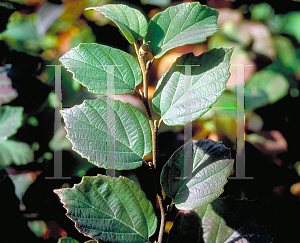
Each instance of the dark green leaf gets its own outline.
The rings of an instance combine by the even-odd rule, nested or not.
[[[121,4],[109,4],[99,7],[92,7],[85,9],[88,10],[92,9],[100,12],[113,21],[120,29],[128,41],[132,44],[137,40],[142,39],[146,36],[148,26],[147,21],[144,15],[138,10],[129,6]]]
[[[157,225],[157,220],[151,203],[141,189],[132,181],[124,177],[114,178],[110,178],[99,174],[97,177],[84,177],[81,183],[76,185],[70,189],[65,189],[55,190],[61,199],[68,211],[67,215],[76,222],[76,227],[83,233],[99,241],[112,242],[129,242],[142,243],[147,242],[148,238],[155,233]]]
[[[212,35],[218,31],[217,23],[218,11],[195,2],[196,3],[184,3],[174,6],[168,8],[164,11],[155,15],[150,21],[147,34],[144,41],[150,41],[150,50],[155,57],[155,58],[159,58],[167,51],[173,48],[189,44],[199,43],[205,41],[207,37]]]
[[[59,238],[59,239],[58,243],[80,243],[78,241],[70,237],[63,237]]]
[[[75,79],[79,81],[82,85],[86,86],[90,92],[97,94],[108,95],[129,93],[133,93],[136,86],[141,83],[142,79],[141,71],[138,63],[134,58],[134,57],[120,50],[103,45],[88,43],[86,44],[82,43],[77,47],[72,49],[60,58],[60,60],[73,75]],[[107,84],[109,79],[109,74],[114,83],[114,90],[108,90]]]
[[[226,86],[226,83],[230,75],[229,70],[229,65],[230,57],[232,53],[233,49],[224,49],[214,49],[197,56],[192,53],[185,54],[178,58],[169,70],[163,76],[159,81],[153,96],[152,104],[153,108],[157,113],[161,114],[164,122],[168,125],[183,125],[198,118],[207,111],[208,111],[210,106],[220,97]],[[186,74],[187,65],[199,65],[201,66],[191,67],[191,75]]]
[[[233,166],[233,160],[230,156],[230,150],[218,142],[211,140],[202,139],[197,141],[190,141],[175,151],[163,168],[161,175],[161,185],[166,195],[173,198],[173,202],[178,209],[191,210],[206,204],[217,198],[223,191],[223,187],[227,181],[227,177],[229,176]]]
[[[201,219],[203,231],[203,238],[205,243],[246,243],[250,242],[263,243],[269,243],[273,241],[269,234],[267,229],[257,226],[253,221],[253,216],[257,213],[258,207],[257,203],[245,200],[237,200],[232,197],[228,197],[224,198],[219,198],[212,202],[196,209],[195,211]]]
[[[141,166],[144,156],[150,153],[152,146],[150,128],[148,122],[142,113],[128,103],[123,103],[117,100],[102,97],[95,100],[86,100],[80,105],[61,111],[66,124],[67,136],[73,145],[73,149],[94,164],[100,167],[120,170],[127,169],[133,169]],[[113,141],[114,147],[108,147],[107,140]],[[108,161],[109,154],[112,154],[113,161]],[[112,117],[109,117],[109,110],[111,111]]]

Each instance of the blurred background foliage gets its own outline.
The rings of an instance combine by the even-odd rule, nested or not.
[[[90,239],[77,232],[72,221],[66,217],[58,198],[51,191],[56,188],[67,187],[80,182],[83,175],[105,174],[105,170],[96,168],[71,150],[71,144],[65,137],[66,133],[64,127],[54,132],[54,107],[59,106],[65,108],[80,104],[85,99],[97,98],[72,78],[72,75],[62,68],[62,104],[56,97],[54,91],[54,69],[52,65],[60,64],[59,58],[65,53],[82,42],[89,43],[95,42],[111,46],[135,55],[134,50],[113,24],[98,11],[84,11],[86,7],[97,6],[117,2],[112,0],[20,0],[20,1],[0,1],[0,129],[5,130],[5,124],[14,124],[15,131],[8,133],[0,132],[0,161],[1,215],[3,215],[0,226],[1,238],[16,242],[57,242],[60,237],[69,236],[81,242]],[[151,81],[149,91],[152,98],[157,81],[169,68],[176,59],[184,53],[193,52],[198,55],[207,50],[220,47],[234,47],[230,70],[231,74],[226,90],[210,111],[192,123],[193,139],[209,138],[221,141],[231,149],[233,159],[236,153],[236,143],[237,71],[238,65],[244,64],[245,102],[246,176],[255,177],[251,180],[229,180],[222,196],[232,195],[239,200],[245,198],[256,201],[252,216],[256,223],[270,227],[270,233],[275,242],[295,242],[299,241],[300,215],[300,184],[299,180],[300,170],[299,138],[300,132],[300,95],[299,91],[300,69],[300,2],[287,0],[283,2],[234,0],[228,1],[208,0],[199,2],[219,10],[219,32],[201,44],[189,45],[170,50],[161,58],[155,61],[150,74]],[[161,168],[175,150],[183,144],[183,127],[170,127],[163,125],[159,135],[159,159]],[[149,19],[169,6],[189,1],[153,0],[121,1],[139,8]],[[149,181],[146,168],[142,167],[132,171],[116,172],[128,177],[137,182],[147,193],[148,198],[155,204],[155,192]],[[44,177],[52,177],[54,171],[53,152],[57,147],[59,134],[63,135],[63,176],[71,176],[71,180],[49,180]],[[133,95],[119,95],[114,98],[130,103],[143,112],[142,103]],[[171,233],[172,222],[177,212],[174,208],[167,220],[166,234]],[[241,216],[245,223],[249,218]],[[151,160],[151,154],[145,158]]]

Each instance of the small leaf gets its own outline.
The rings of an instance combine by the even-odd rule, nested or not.
[[[150,128],[145,116],[130,104],[108,98],[101,97],[96,100],[86,100],[80,105],[61,111],[66,124],[67,136],[73,145],[73,149],[94,164],[100,167],[120,170],[137,168],[142,165],[143,157],[151,152],[152,146]],[[107,158],[109,153],[113,153],[114,165],[110,164]],[[107,146],[107,140],[114,141],[114,148]],[[110,108],[114,117],[108,118]],[[114,106],[110,105],[114,102]]]
[[[162,56],[166,51],[179,46],[198,43],[205,41],[207,37],[212,35],[218,31],[217,23],[218,11],[210,8],[199,3],[182,3],[168,8],[164,11],[155,15],[150,21],[147,34],[144,41],[150,41],[150,50],[155,57],[158,58]]]
[[[14,141],[10,140],[2,140],[4,141],[0,141],[0,167],[6,167],[12,165],[10,164],[22,165],[29,164],[27,163],[33,162],[34,156],[33,151],[28,144],[21,142]]]
[[[0,141],[4,140],[13,135],[16,133],[18,128],[22,125],[22,121],[23,107],[17,107],[5,106],[0,108]]]
[[[264,93],[267,98],[261,99],[260,106],[264,105],[268,103],[273,103],[282,98],[287,94],[289,87],[289,83],[287,79],[281,74],[270,70],[263,70],[258,72],[257,72],[251,76],[251,77],[247,82],[245,88],[249,89],[249,102],[251,105],[251,98],[259,93]]]
[[[138,10],[129,6],[121,4],[109,4],[99,7],[90,7],[85,10],[95,10],[100,12],[113,21],[117,25],[128,41],[132,44],[137,40],[142,39],[146,36],[148,26],[147,21],[144,15]]]
[[[223,187],[227,181],[227,177],[229,176],[233,166],[233,159],[231,159],[229,149],[217,142],[210,140],[203,139],[196,141],[194,140],[187,143],[175,151],[163,168],[161,175],[161,185],[166,195],[173,198],[173,202],[178,209],[183,210],[191,210],[206,204],[217,198],[223,191]]]
[[[13,89],[11,79],[8,77],[6,72],[4,71],[12,65],[6,65],[1,67],[0,68],[0,105],[5,104],[3,103],[8,103],[17,97],[18,95],[15,89]]]
[[[207,111],[208,111],[210,106],[220,97],[226,86],[226,83],[230,75],[229,70],[229,62],[233,49],[224,49],[214,49],[197,56],[192,53],[185,54],[178,58],[172,66],[163,76],[159,81],[156,88],[152,102],[153,109],[158,113],[162,115],[163,121],[168,125],[183,125],[198,118]],[[196,67],[191,67],[191,75],[186,73],[187,65],[201,65]]]
[[[80,243],[78,241],[70,237],[63,237],[59,238],[59,239],[58,243]]]
[[[112,242],[134,242],[138,243],[147,242],[148,238],[155,233],[157,225],[157,220],[151,203],[146,197],[143,191],[131,180],[123,177],[115,178],[111,178],[101,175],[94,177],[83,177],[82,183],[75,185],[70,189],[54,190],[60,197],[62,202],[64,203],[64,207],[68,210],[67,215],[76,222],[76,227],[83,233],[99,241]]]
[[[89,91],[96,94],[107,95],[133,93],[137,85],[141,83],[142,79],[141,71],[138,63],[134,58],[134,57],[120,50],[103,45],[92,43],[83,44],[83,43],[77,47],[72,49],[60,58],[60,60],[66,67],[69,71],[73,73],[73,77],[83,85],[87,87]],[[114,90],[107,92],[107,85],[109,76],[110,74],[114,81]]]

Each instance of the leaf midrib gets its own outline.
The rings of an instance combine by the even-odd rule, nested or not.
[[[114,213],[114,216],[108,214],[104,211],[100,210],[102,209],[97,208],[90,204],[79,199],[75,196],[73,200],[78,200],[78,201],[83,203],[92,208],[96,211],[98,211],[112,218],[126,226],[136,232],[136,233],[144,238],[145,238],[142,234],[135,229],[128,225],[127,224],[116,217]],[[98,191],[91,182],[88,181],[91,185],[96,191],[100,196],[106,203],[110,208],[112,212],[114,212],[113,211],[110,206],[110,205],[100,193],[98,193]],[[124,205],[123,201],[121,200],[120,200],[122,203]],[[130,216],[131,222],[132,220]],[[120,234],[122,234],[121,231]],[[126,211],[128,214],[127,210]],[[112,233],[114,233],[113,231]]]
[[[214,72],[211,70],[218,67],[221,68],[225,68],[228,66],[226,65],[227,66],[222,66],[220,67],[219,65],[217,66],[216,66],[211,69],[209,69],[205,71],[201,74],[199,78],[194,84],[190,85],[189,89],[185,92],[181,93],[183,94],[179,96],[174,102],[173,104],[173,99],[171,104],[170,106],[164,113],[162,116],[163,118],[165,114],[172,108],[176,106],[175,103],[188,93],[199,81],[200,83],[200,79],[204,78],[202,77],[206,75],[207,75],[207,71],[212,71],[208,73]],[[212,81],[206,84],[207,85],[208,85],[212,83],[215,83],[215,81]],[[161,107],[161,98],[159,104],[160,106]],[[219,59],[217,60],[216,61],[216,62],[220,60]],[[208,97],[206,96],[207,97],[202,97],[204,98]],[[160,110],[162,109],[160,107]],[[222,58],[221,56],[220,59]],[[193,80],[193,75],[192,78]],[[195,75],[194,77],[196,78]],[[224,76],[223,74],[222,76]],[[192,80],[191,81],[192,83]],[[178,83],[177,84],[178,86]],[[174,96],[173,97],[174,99]]]
[[[106,135],[106,130],[105,132],[96,127],[92,124],[85,121],[81,119],[78,119],[78,117],[72,115],[66,112],[63,112],[63,113],[73,117],[73,118],[77,118],[77,120],[79,120],[84,123],[85,123],[90,126],[94,128],[102,133],[105,133]],[[134,150],[129,146],[127,145],[116,137],[115,138],[115,139],[125,146],[129,148],[132,151],[139,157],[143,160],[143,155],[142,157]],[[82,114],[86,117],[84,113],[79,109]],[[124,125],[121,121],[121,123],[123,126],[124,128]],[[99,115],[102,119],[103,119],[101,115]],[[128,136],[127,136],[128,140],[129,142],[129,140]],[[143,133],[145,132],[142,129]],[[125,131],[126,133],[126,129],[124,129]],[[127,133],[125,134],[127,135]]]

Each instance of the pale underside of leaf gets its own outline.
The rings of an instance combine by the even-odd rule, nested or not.
[[[16,133],[18,128],[22,125],[23,111],[23,107],[17,107],[5,106],[0,108],[0,141],[4,140],[13,135]]]
[[[68,211],[67,215],[76,222],[76,227],[83,233],[97,240],[108,242],[146,242],[150,236],[154,234],[157,226],[157,220],[151,203],[139,187],[132,181],[124,177],[114,178],[110,178],[99,174],[97,177],[83,177],[82,182],[70,189],[65,189],[55,190],[61,199]]]
[[[217,21],[218,11],[210,8],[199,3],[184,3],[170,7],[164,11],[155,15],[150,21],[147,34],[144,41],[150,41],[150,50],[155,57],[155,58],[159,58],[167,51],[173,48],[189,44],[199,43],[205,41],[207,37],[212,35],[218,31]]]
[[[101,97],[96,100],[86,100],[83,104],[62,111],[63,117],[66,124],[67,136],[71,142],[74,150],[86,158],[92,163],[100,167],[119,170],[126,169],[133,169],[141,166],[144,156],[151,152],[152,146],[150,128],[145,116],[130,104],[108,98]],[[113,147],[108,147],[107,140],[113,141]],[[108,153],[112,154],[113,161],[108,161]],[[112,117],[107,116],[112,113]],[[114,106],[110,106],[113,102]]]
[[[223,191],[223,187],[227,181],[227,177],[229,176],[233,166],[233,161],[230,157],[229,149],[219,143],[212,140],[201,139],[197,141],[190,141],[176,151],[174,153],[163,168],[161,176],[161,184],[163,189],[167,196],[173,198],[173,202],[178,209],[183,210],[191,210],[206,204],[217,198]]]
[[[123,4],[109,4],[99,7],[93,7],[85,9],[90,11],[90,9],[98,11],[105,15],[105,16],[111,20],[117,25],[128,41],[132,44],[137,40],[144,38],[147,32],[148,24],[146,19],[144,15],[138,10]]]
[[[5,104],[3,103],[8,103],[14,99],[18,96],[17,92],[14,88],[13,90],[11,79],[7,76],[6,69],[10,68],[11,66],[12,65],[8,64],[4,66],[0,66],[0,105]]]
[[[33,151],[29,145],[23,142],[19,142],[10,140],[2,140],[4,141],[0,141],[0,167],[6,167],[12,165],[10,164],[20,165],[24,165],[33,162],[34,156],[34,155]]]
[[[123,51],[107,46],[94,43],[82,43],[77,47],[72,49],[61,57],[60,60],[68,70],[73,73],[73,77],[83,85],[88,88],[89,91],[96,94],[105,95],[121,94],[130,93],[134,93],[136,86],[141,83],[142,79],[141,70],[138,63],[134,58],[134,57]],[[114,82],[111,90],[109,82]]]
[[[183,125],[198,118],[206,112],[215,101],[219,98],[226,87],[226,83],[230,75],[229,70],[230,65],[229,63],[232,52],[232,49],[214,49],[197,56],[192,53],[185,54],[178,58],[172,66],[163,76],[159,81],[155,90],[152,102],[153,109],[158,113],[162,115],[163,121],[168,125]],[[190,75],[187,71],[189,65],[195,65],[190,67]]]

